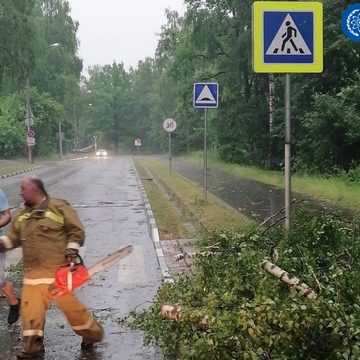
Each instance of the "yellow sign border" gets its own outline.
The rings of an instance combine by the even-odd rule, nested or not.
[[[257,1],[253,3],[253,15],[252,19],[253,25],[253,71],[260,73],[321,73],[323,70],[323,4],[319,2],[312,2],[266,1]],[[273,11],[271,10],[288,11],[309,11],[314,13],[314,62],[310,64],[270,64],[264,63],[263,38],[264,27],[263,18],[264,11]]]

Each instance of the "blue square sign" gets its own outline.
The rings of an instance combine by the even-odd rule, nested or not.
[[[314,19],[313,11],[264,11],[264,40],[263,45],[264,63],[300,64],[312,64],[314,61],[314,41],[313,37]]]
[[[218,83],[195,83],[194,86],[194,91],[193,106],[196,108],[217,108],[218,106]]]

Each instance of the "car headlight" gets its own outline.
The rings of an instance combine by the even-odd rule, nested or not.
[[[107,156],[107,152],[105,151],[103,154],[103,156]]]
[[[96,152],[96,156],[100,156],[100,152]]]

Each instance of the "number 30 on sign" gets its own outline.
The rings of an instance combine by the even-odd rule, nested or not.
[[[169,118],[169,119],[164,120],[163,125],[164,130],[168,132],[173,132],[176,128],[176,121],[173,119]]]

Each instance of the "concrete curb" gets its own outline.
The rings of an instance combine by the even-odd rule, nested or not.
[[[41,168],[45,166],[45,164],[41,164],[43,165],[36,166],[28,169],[22,170],[17,171],[3,175],[0,175],[0,179],[2,179],[17,175],[24,173]]]
[[[134,171],[136,175],[138,185],[145,207],[145,213],[147,221],[149,233],[152,240],[155,248],[158,261],[162,274],[164,281],[167,282],[173,283],[174,281],[173,277],[172,277],[165,259],[164,251],[161,242],[159,238],[159,234],[155,219],[147,196],[139,175],[134,164]]]

